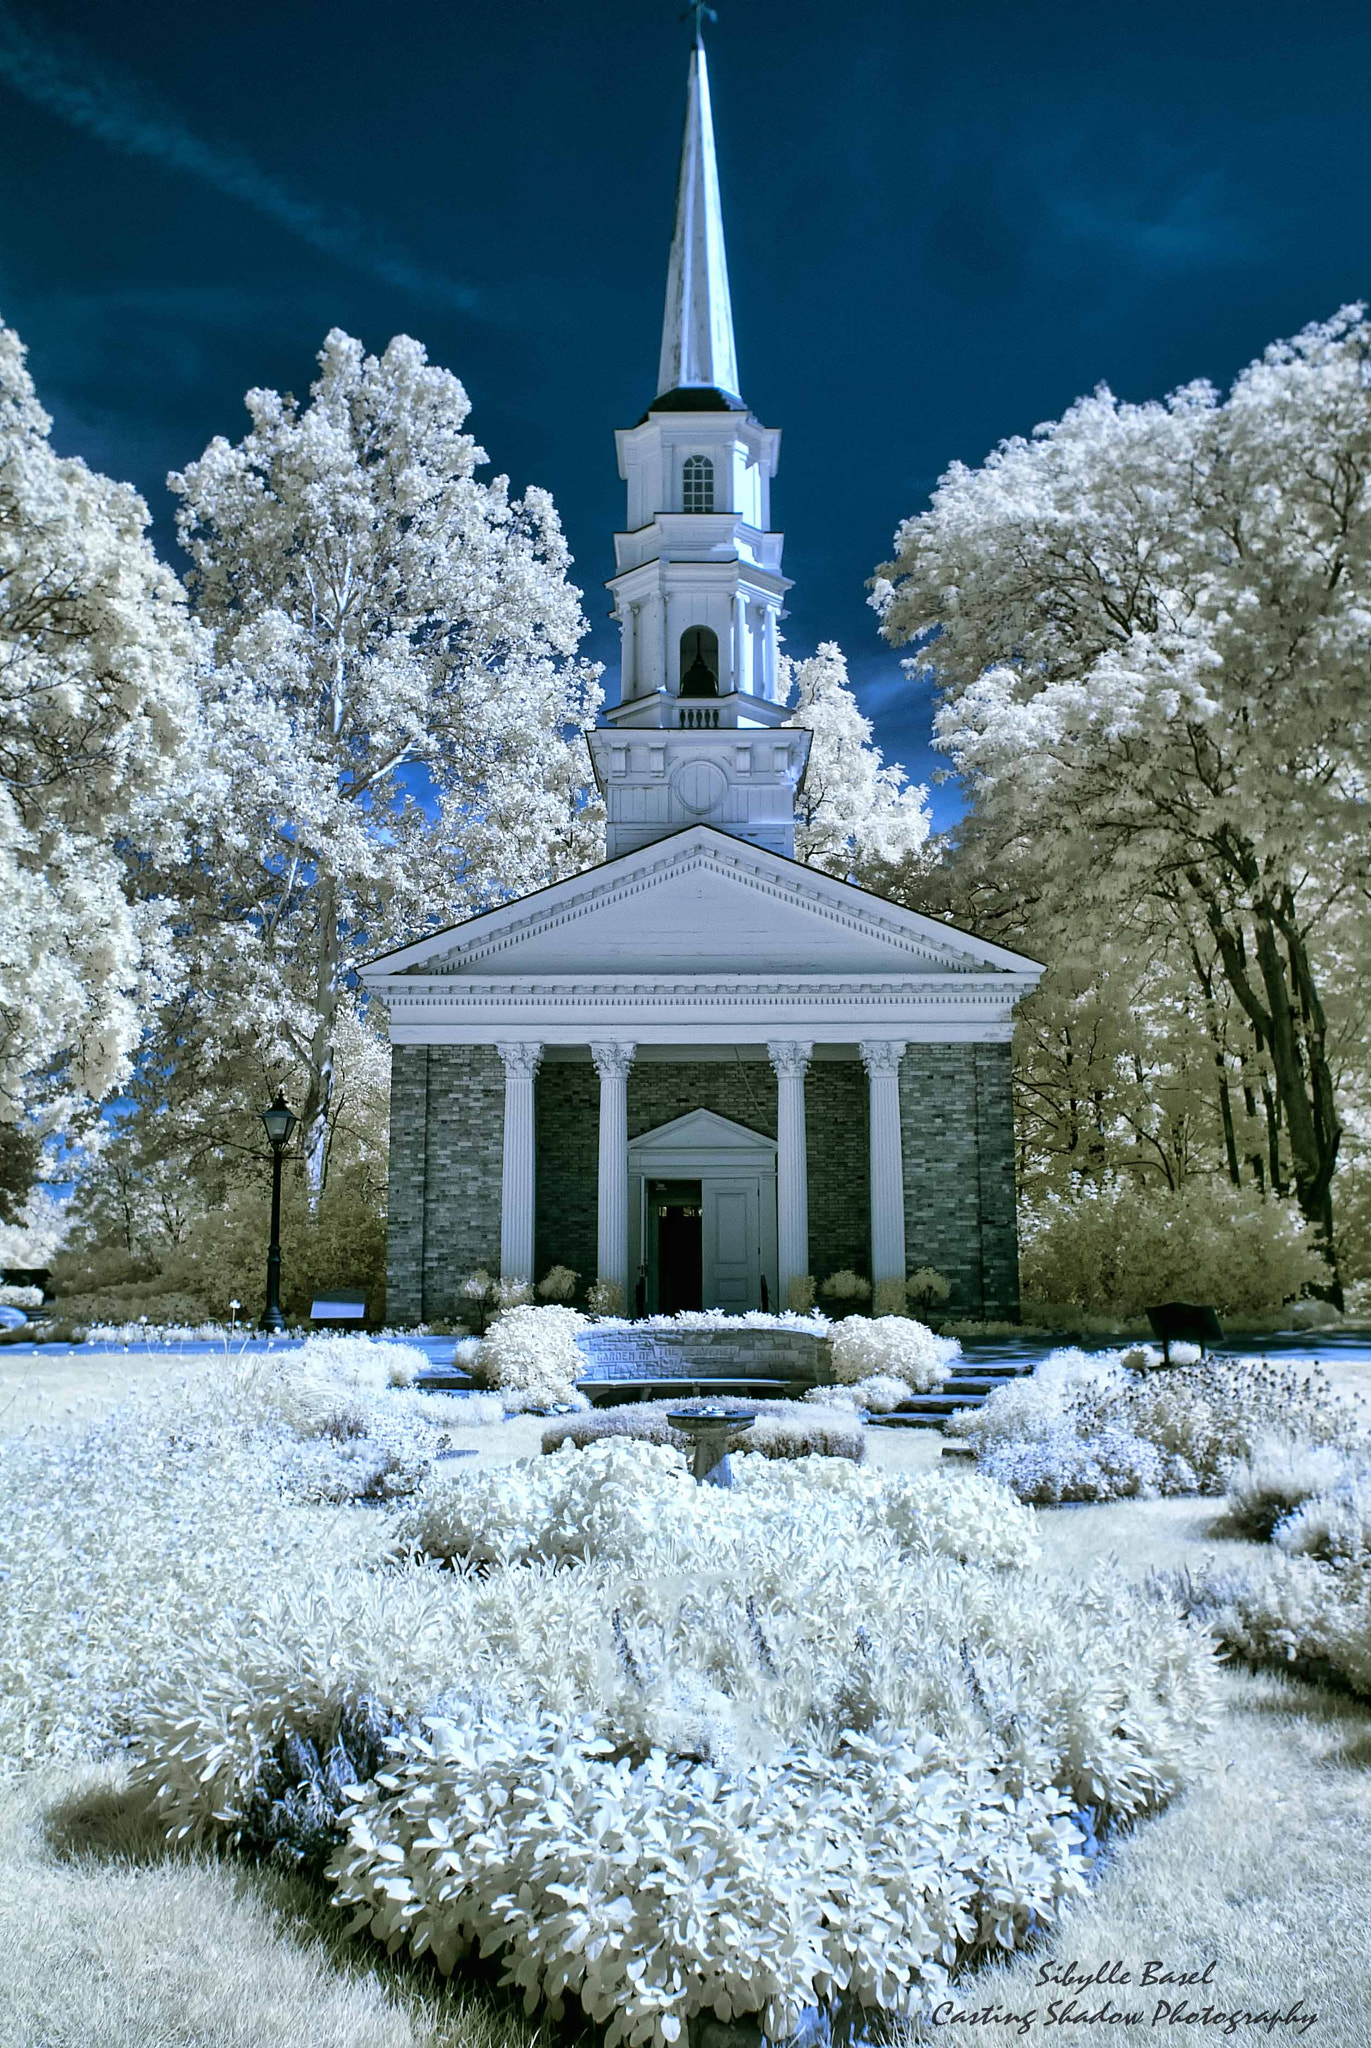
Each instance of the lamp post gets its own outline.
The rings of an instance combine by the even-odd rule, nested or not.
[[[276,1099],[261,1115],[273,1152],[273,1181],[270,1238],[267,1265],[266,1303],[259,1327],[267,1332],[279,1332],[286,1327],[279,1300],[281,1259],[280,1232],[281,1180],[283,1152],[298,1119],[285,1103],[282,1089],[278,1088]]]

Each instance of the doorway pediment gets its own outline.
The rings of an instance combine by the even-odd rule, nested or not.
[[[776,1141],[708,1110],[699,1108],[639,1136],[628,1143],[630,1171],[661,1178],[686,1177],[745,1169],[774,1171],[777,1148]]]

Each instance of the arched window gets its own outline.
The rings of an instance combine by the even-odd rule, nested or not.
[[[680,677],[679,694],[683,697],[713,697],[718,695],[718,643],[716,634],[708,627],[689,627],[680,637]]]
[[[686,458],[683,475],[683,510],[688,513],[704,513],[714,511],[714,467],[710,458],[697,454]]]

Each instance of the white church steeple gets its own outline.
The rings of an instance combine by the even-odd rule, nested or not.
[[[659,396],[687,388],[713,388],[737,400],[739,387],[706,59],[702,43],[697,40],[691,57],[673,239],[670,256],[658,382]]]
[[[620,475],[627,485],[627,527],[615,536],[617,573],[608,583],[621,633],[621,697],[589,739],[596,776],[608,804],[607,849],[610,858],[691,824],[703,823],[793,856],[794,802],[807,761],[811,735],[789,726],[779,681],[778,626],[789,581],[780,571],[784,536],[770,530],[770,484],[778,466],[780,433],[760,424],[740,397],[705,53],[697,35],[691,56],[657,395],[636,427],[616,433]]]

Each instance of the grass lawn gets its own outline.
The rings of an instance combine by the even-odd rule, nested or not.
[[[0,1347],[0,1437],[13,1436],[36,1424],[59,1423],[85,1427],[96,1423],[123,1399],[175,1369],[185,1371],[191,1363],[186,1353],[170,1347],[159,1352],[128,1352],[112,1349],[69,1350],[64,1346],[52,1346],[23,1355],[9,1347]],[[193,1361],[211,1370],[215,1361],[199,1356]]]
[[[1002,2044],[1027,2039],[1092,2044],[1130,2039],[1309,2040],[1318,2048],[1371,2048],[1371,1958],[1363,1934],[1371,1844],[1371,1705],[1235,1667],[1224,1676],[1225,1713],[1204,1776],[1166,1811],[1111,1848],[1097,1887],[1039,1952],[963,1980],[954,2008],[1037,2013],[1030,2027],[1000,2020],[923,2028],[920,2042]],[[342,1943],[336,1915],[302,1884],[237,1863],[170,1852],[122,1787],[117,1766],[0,1782],[0,2040],[9,2048],[370,2048],[526,2048],[539,2031],[492,1994],[452,1992],[427,1971],[386,1964],[371,1945]],[[1132,1577],[1221,1549],[1226,1556],[1254,1549],[1210,1536],[1219,1503],[1184,1499],[1040,1510],[1048,1596],[1067,1601],[1084,1568],[1103,1559]],[[107,1357],[24,1362],[15,1373],[0,1359],[0,1405],[14,1379],[31,1380],[25,1399],[88,1421],[140,1377],[184,1360]],[[1142,2025],[1045,2024],[1049,2001],[1069,1994],[1036,1981],[1042,1965],[1121,1963],[1137,1979],[1152,1958],[1177,1972],[1214,1966],[1207,1992],[1123,1986],[1076,1995],[1077,2010],[1092,2012],[1107,1999],[1145,2015]],[[1286,2012],[1298,1996],[1318,2020],[1305,2036],[1295,2030],[1150,2025],[1157,1999]],[[940,1440],[920,1432],[872,1431],[872,1462],[896,1470],[935,1463]],[[460,1433],[488,1458],[528,1455],[541,1426],[524,1419],[501,1429]]]

